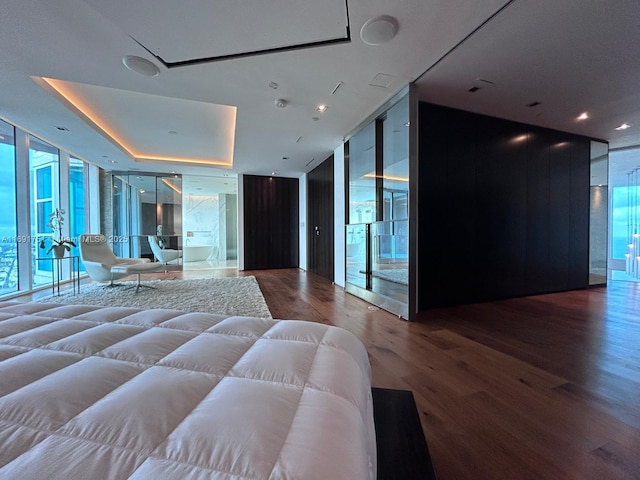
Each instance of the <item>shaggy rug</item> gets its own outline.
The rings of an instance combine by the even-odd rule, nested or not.
[[[255,276],[236,277],[190,280],[158,280],[142,281],[143,285],[155,287],[155,289],[142,288],[136,293],[136,288],[126,289],[136,282],[123,282],[123,286],[111,288],[98,284],[83,285],[80,293],[66,292],[58,296],[50,296],[36,300],[37,303],[58,303],[84,305],[130,307],[144,309],[161,308],[182,310],[192,312],[204,312],[217,314],[249,316],[267,318],[272,318]]]

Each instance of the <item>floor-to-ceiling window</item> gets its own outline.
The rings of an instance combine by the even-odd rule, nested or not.
[[[18,264],[17,247],[16,198],[15,155],[15,138],[14,127],[0,119],[0,170],[2,174],[0,178],[0,223],[0,295],[11,293],[18,289]]]
[[[51,216],[55,208],[60,208],[59,203],[59,154],[58,149],[32,136],[29,136],[29,161],[31,196],[30,200],[31,208],[31,238],[37,241],[32,242],[33,268],[32,285],[35,287],[52,282],[51,272],[54,267],[52,261],[38,261],[37,258],[45,257],[44,250],[38,251],[39,246],[43,240],[46,250],[50,246],[54,235],[51,225]]]
[[[609,155],[610,165],[609,177],[611,196],[610,246],[609,269],[611,280],[640,281],[640,148],[612,150]]]
[[[97,192],[97,168],[78,158],[74,158],[43,140],[27,133],[5,121],[0,120],[0,200],[2,207],[0,211],[0,296],[8,296],[50,286],[54,278],[63,282],[70,279],[72,263],[52,261],[53,253],[50,249],[53,240],[76,241],[78,235],[85,232],[88,227],[88,209],[92,210],[95,217],[100,207],[87,205],[89,194]],[[61,218],[60,229],[53,228],[51,216],[58,210],[59,216],[52,221],[58,226],[57,220]],[[78,256],[78,248],[71,246],[64,256]]]
[[[87,176],[88,165],[81,160],[71,157],[69,161],[69,231],[71,239],[77,244],[80,235],[88,231],[87,226],[87,209],[85,204],[86,194]],[[84,270],[82,263],[81,270]]]

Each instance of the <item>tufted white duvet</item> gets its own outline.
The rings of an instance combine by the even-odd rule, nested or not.
[[[365,348],[355,336],[342,329],[309,322],[225,316],[169,310],[148,310],[8,302],[0,302],[0,479],[235,479],[357,480],[375,478],[376,460],[369,364]]]

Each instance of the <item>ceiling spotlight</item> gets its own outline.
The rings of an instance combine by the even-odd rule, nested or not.
[[[287,104],[287,101],[284,99],[276,99],[275,101],[275,105],[279,108],[285,108]]]
[[[327,109],[328,108],[327,105],[323,104],[321,104],[316,107],[317,112],[324,113]]]
[[[394,38],[398,32],[399,26],[398,21],[393,17],[387,15],[377,16],[366,21],[362,27],[360,33],[361,38],[367,45],[380,45],[388,42]]]
[[[584,112],[578,116],[577,119],[579,121],[585,120],[589,118],[589,117],[588,113]]]
[[[275,171],[271,173],[271,176],[275,176],[277,172],[276,173]]]
[[[138,73],[142,75],[153,77],[158,76],[160,71],[156,65],[150,61],[142,57],[129,55],[123,57],[122,61],[126,68],[134,72]]]
[[[614,129],[617,130],[625,130],[631,127],[631,124],[625,123],[624,123]]]

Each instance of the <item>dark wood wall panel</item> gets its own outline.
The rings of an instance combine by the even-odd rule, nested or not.
[[[244,247],[245,269],[289,268],[299,266],[299,179],[243,175],[244,223]]]
[[[334,159],[333,154],[308,174],[307,179],[307,196],[308,200],[307,209],[307,249],[308,253],[307,264],[308,271],[315,273],[334,282]]]
[[[419,145],[419,309],[459,304],[586,287],[588,282],[589,162],[590,139],[551,130],[428,104],[420,104]]]

